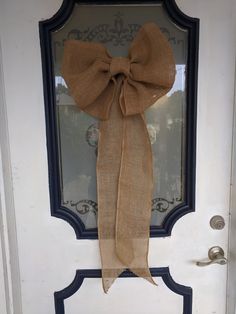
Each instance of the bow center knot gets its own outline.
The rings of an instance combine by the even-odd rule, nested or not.
[[[128,76],[130,72],[130,60],[128,58],[122,57],[113,57],[110,66],[110,72],[112,76],[114,76],[118,74],[125,74],[123,75]]]

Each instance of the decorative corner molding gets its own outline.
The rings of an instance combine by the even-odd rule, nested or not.
[[[69,298],[77,292],[82,286],[84,279],[89,278],[101,278],[101,270],[97,269],[89,269],[87,270],[77,270],[75,277],[72,283],[67,287],[60,291],[55,292],[54,294],[55,310],[55,314],[70,314],[65,312],[64,300]],[[175,282],[170,274],[169,268],[167,267],[165,268],[150,268],[151,273],[152,277],[161,277],[168,288],[173,292],[183,297],[183,314],[192,314],[192,288],[181,285]],[[124,271],[120,276],[120,278],[133,278],[137,277],[133,273],[129,271]],[[79,303],[78,305],[78,312],[79,310]]]

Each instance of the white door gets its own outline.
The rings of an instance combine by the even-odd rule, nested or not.
[[[7,285],[12,293],[12,302],[15,314],[55,314],[54,292],[69,288],[56,295],[57,314],[100,313],[131,314],[192,314],[226,314],[226,294],[227,266],[216,264],[204,267],[197,266],[196,262],[207,258],[209,249],[214,246],[220,246],[227,253],[230,185],[232,123],[234,97],[235,25],[236,12],[234,1],[184,0],[177,0],[178,7],[186,14],[200,19],[199,63],[198,82],[197,156],[196,179],[196,211],[184,216],[175,223],[170,237],[150,239],[149,263],[158,286],[153,286],[139,278],[119,278],[106,296],[103,292],[101,286],[98,240],[77,240],[73,228],[67,223],[50,215],[50,206],[43,85],[38,22],[49,18],[58,11],[62,1],[10,0],[2,0],[0,4],[0,24],[4,91],[1,91],[6,112],[6,117],[1,116],[1,123],[5,120],[5,135],[1,137],[2,152],[9,157],[10,170],[12,174],[12,192],[7,170],[3,174],[6,199],[4,204],[12,204],[4,212],[4,235],[9,240],[13,286]],[[221,215],[227,223],[223,230],[213,230],[208,223],[214,215]],[[3,159],[3,168],[7,162]],[[14,202],[9,201],[12,195]]]

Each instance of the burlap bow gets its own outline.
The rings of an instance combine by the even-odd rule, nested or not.
[[[137,275],[153,282],[147,263],[153,185],[152,152],[143,112],[170,90],[173,84],[175,76],[175,64],[171,47],[165,37],[154,23],[147,23],[140,29],[130,48],[128,58],[118,57],[112,58],[102,44],[85,42],[76,40],[69,40],[65,44],[62,73],[73,97],[79,108],[100,120],[97,171],[98,219],[98,229],[102,266],[103,288],[106,293],[114,280],[127,268]]]

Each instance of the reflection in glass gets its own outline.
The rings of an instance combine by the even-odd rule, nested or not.
[[[76,5],[72,17],[64,27],[53,34],[53,47],[55,80],[57,107],[57,115],[61,172],[62,205],[77,213],[87,229],[95,228],[97,224],[96,169],[96,160],[98,137],[98,121],[78,109],[70,95],[60,72],[60,67],[64,41],[71,38],[90,41],[102,42],[113,56],[125,56],[134,37],[141,25],[150,21],[156,22],[167,37],[174,50],[177,73],[175,83],[171,91],[145,112],[146,120],[153,151],[154,185],[152,218],[151,225],[160,227],[166,215],[184,200],[184,175],[183,170],[184,158],[186,102],[185,81],[187,36],[187,32],[181,29],[171,22],[160,5],[136,7],[124,6],[96,6]]]

